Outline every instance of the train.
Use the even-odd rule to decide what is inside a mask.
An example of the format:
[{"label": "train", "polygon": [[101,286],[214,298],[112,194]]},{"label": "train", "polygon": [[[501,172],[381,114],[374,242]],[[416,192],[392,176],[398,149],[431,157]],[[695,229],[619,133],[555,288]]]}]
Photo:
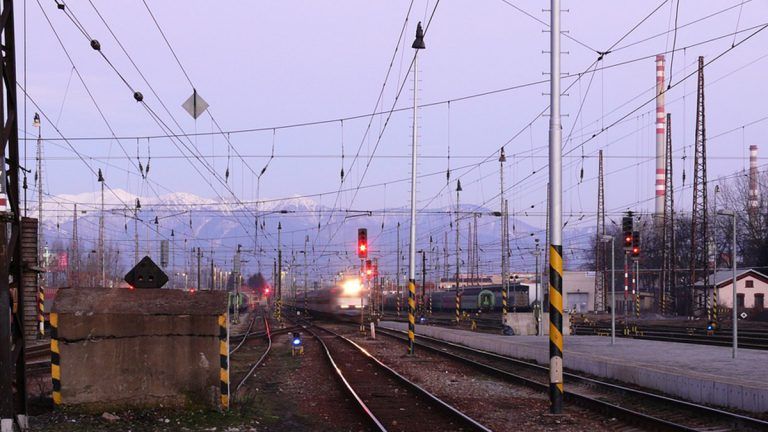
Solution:
[{"label": "train", "polygon": [[[343,278],[330,287],[306,292],[306,307],[309,312],[318,315],[353,317],[359,317],[361,313],[369,304],[369,293],[358,278],[348,276]],[[295,298],[285,297],[284,304],[289,308],[303,310],[305,306],[305,299],[303,294],[298,294]]]},{"label": "train", "polygon": [[228,292],[228,298],[229,312],[234,313],[236,307],[240,313],[246,312],[253,307],[253,296],[242,292],[234,293],[236,292]]},{"label": "train", "polygon": [[[502,308],[502,285],[488,285],[479,287],[464,287],[460,289],[460,310],[468,312],[500,312]],[[508,294],[508,311],[531,311],[531,306],[529,300],[529,286],[524,284],[510,284]],[[442,312],[456,311],[456,290],[445,290],[426,293],[428,305],[431,299],[431,311]],[[393,311],[397,309],[398,294],[392,293],[384,296],[384,310]],[[402,300],[400,308],[405,308],[406,302]],[[420,293],[417,289],[417,301],[420,301]]]}]

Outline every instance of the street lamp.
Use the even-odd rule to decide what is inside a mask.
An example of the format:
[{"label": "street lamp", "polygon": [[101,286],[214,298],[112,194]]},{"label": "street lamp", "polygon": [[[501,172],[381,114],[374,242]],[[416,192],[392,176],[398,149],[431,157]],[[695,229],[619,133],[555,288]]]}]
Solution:
[{"label": "street lamp", "polygon": [[615,277],[615,259],[614,244],[615,240],[613,236],[609,235],[603,235],[600,239],[601,242],[610,242],[611,244],[611,312],[611,345],[615,345]]},{"label": "street lamp", "polygon": [[723,209],[717,212],[718,215],[723,216],[730,217],[732,222],[732,250],[731,254],[732,274],[732,307],[733,311],[732,338],[732,357],[734,360],[737,356],[737,349],[738,345],[737,338],[737,324],[738,320],[737,309],[737,287],[736,254],[736,213],[732,210]]}]

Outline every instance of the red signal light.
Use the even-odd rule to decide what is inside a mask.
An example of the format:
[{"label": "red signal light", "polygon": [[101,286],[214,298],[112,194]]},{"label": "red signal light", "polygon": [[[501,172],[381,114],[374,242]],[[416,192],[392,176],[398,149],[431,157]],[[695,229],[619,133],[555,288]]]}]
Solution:
[{"label": "red signal light", "polygon": [[367,230],[367,229],[361,227],[358,231],[358,243],[357,252],[358,258],[363,259],[367,258],[368,254]]}]

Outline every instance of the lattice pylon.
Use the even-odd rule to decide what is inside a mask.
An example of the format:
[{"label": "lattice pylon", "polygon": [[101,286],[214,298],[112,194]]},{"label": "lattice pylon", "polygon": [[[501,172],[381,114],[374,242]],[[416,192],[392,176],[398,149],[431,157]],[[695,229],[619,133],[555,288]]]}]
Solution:
[{"label": "lattice pylon", "polygon": [[705,311],[705,302],[707,298],[708,286],[707,276],[702,278],[703,286],[703,295],[697,296],[694,288],[699,276],[706,276],[708,260],[708,233],[707,198],[706,145],[704,87],[704,59],[701,55],[698,60],[698,80],[695,143],[692,213],[691,222],[691,244],[689,289],[688,314],[692,316],[701,316]]},{"label": "lattice pylon", "polygon": [[596,266],[594,308],[598,312],[606,311],[606,295],[605,291],[606,283],[606,272],[607,262],[606,258],[605,245],[602,240],[605,233],[605,213],[604,190],[603,150],[599,150],[598,187],[597,222],[595,249],[595,262]]},{"label": "lattice pylon", "polygon": [[665,189],[664,206],[662,218],[662,271],[659,298],[659,310],[661,314],[667,314],[671,313],[675,304],[676,286],[676,275],[675,271],[676,265],[674,219],[674,200],[673,177],[672,148],[671,121],[671,114],[666,114],[666,141],[665,164]]}]

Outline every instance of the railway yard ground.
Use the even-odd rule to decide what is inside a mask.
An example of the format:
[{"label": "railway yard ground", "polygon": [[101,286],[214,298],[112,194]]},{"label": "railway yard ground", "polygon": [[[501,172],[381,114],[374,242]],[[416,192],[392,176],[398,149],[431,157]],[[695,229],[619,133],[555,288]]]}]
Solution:
[{"label": "railway yard ground", "polygon": [[[30,393],[38,396],[31,400],[31,430],[60,432],[79,431],[202,431],[221,432],[254,431],[358,431],[382,430],[399,431],[455,430],[596,431],[656,430],[660,420],[643,418],[659,402],[600,388],[595,382],[575,386],[573,377],[569,377],[568,392],[581,393],[567,400],[565,412],[560,415],[548,415],[548,398],[544,379],[535,371],[478,353],[464,352],[419,333],[415,356],[408,356],[403,334],[380,327],[374,340],[369,332],[361,333],[358,325],[326,320],[277,322],[271,315],[265,320],[262,311],[244,316],[230,328],[230,356],[231,408],[225,413],[203,408],[182,410],[167,408],[85,413],[52,408],[45,377],[29,380]],[[661,416],[670,430],[767,430],[738,421],[718,418],[718,414],[682,406],[667,409]],[[592,405],[580,397],[593,398],[625,407],[624,411]],[[293,333],[300,332],[303,354],[292,355]]]}]

